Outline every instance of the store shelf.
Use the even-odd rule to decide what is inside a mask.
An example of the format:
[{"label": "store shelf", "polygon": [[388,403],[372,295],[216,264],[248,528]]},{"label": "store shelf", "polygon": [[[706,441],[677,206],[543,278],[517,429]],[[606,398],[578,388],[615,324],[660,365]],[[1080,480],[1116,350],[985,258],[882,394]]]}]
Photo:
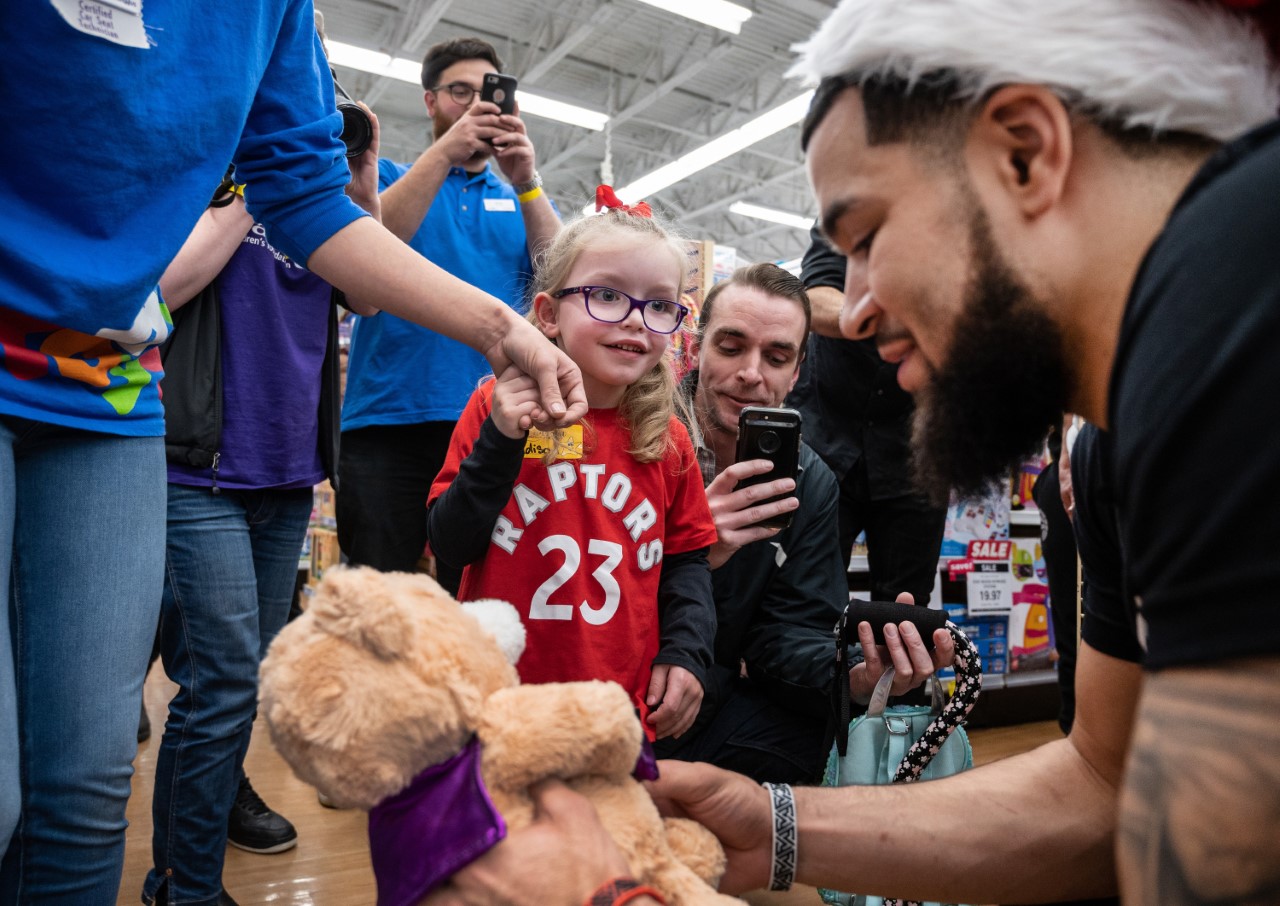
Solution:
[{"label": "store shelf", "polygon": [[1006,674],[983,674],[983,690],[1005,689],[1051,683],[1055,683],[1057,679],[1056,669],[1044,669]]},{"label": "store shelf", "polygon": [[1040,526],[1040,514],[1038,509],[1010,510],[1010,524],[1024,526]]},{"label": "store shelf", "polygon": [[[1003,690],[1052,684],[1057,682],[1057,671],[1052,669],[1046,669],[1005,674],[991,674],[983,673],[982,678],[982,694]],[[950,689],[951,678],[947,678],[945,689]],[[926,693],[932,689],[931,685],[925,685]]]},{"label": "store shelf", "polygon": [[[869,571],[868,558],[864,555],[852,555],[847,567],[847,571],[851,573],[865,573]],[[954,556],[944,556],[939,558],[938,562],[939,568],[946,568],[952,561],[964,559],[962,556],[956,555]]]}]

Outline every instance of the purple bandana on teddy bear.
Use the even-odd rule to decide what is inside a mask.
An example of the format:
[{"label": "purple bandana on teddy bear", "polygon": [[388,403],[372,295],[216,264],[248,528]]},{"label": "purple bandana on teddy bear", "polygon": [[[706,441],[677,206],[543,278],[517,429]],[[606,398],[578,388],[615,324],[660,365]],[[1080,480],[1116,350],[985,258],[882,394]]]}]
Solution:
[{"label": "purple bandana on teddy bear", "polygon": [[484,853],[506,836],[507,826],[490,799],[480,775],[480,743],[474,737],[457,755],[420,773],[402,792],[381,802],[369,811],[369,831],[371,854],[377,886],[378,906],[413,906],[436,887]]},{"label": "purple bandana on teddy bear", "polygon": [[[481,775],[481,746],[474,736],[460,752],[447,761],[423,770],[404,790],[373,807],[369,813],[370,850],[380,906],[413,906],[439,885],[501,841],[507,834],[506,824],[489,797]],[[640,780],[656,780],[659,773],[651,744],[644,738],[633,776]]]}]

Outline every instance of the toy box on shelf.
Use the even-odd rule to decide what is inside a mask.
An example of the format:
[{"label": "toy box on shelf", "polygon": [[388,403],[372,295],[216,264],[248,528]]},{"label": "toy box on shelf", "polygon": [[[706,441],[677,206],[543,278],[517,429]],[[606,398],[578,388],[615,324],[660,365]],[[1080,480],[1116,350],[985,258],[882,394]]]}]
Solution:
[{"label": "toy box on shelf", "polygon": [[1049,451],[1045,447],[1040,453],[1025,462],[1012,474],[1010,486],[1010,503],[1013,511],[1025,510],[1036,511],[1037,507],[1033,494],[1034,485],[1040,474],[1050,463]]},{"label": "toy box on shelf", "polygon": [[690,311],[672,339],[670,353],[678,380],[689,371],[688,349],[689,344],[696,334],[697,321],[704,299],[714,282],[715,243],[710,240],[688,240],[685,245],[688,258],[688,278],[680,300]]},{"label": "toy box on shelf", "polygon": [[[1039,516],[1034,507],[1027,509],[1032,484],[1041,467],[1037,461],[1028,465],[1025,489],[1020,490],[1013,483],[1007,496],[1002,489],[982,499],[967,501],[954,500],[948,512],[940,564],[943,606],[952,621],[975,643],[983,662],[983,671],[989,678],[999,677],[1001,687],[1019,673],[1028,681],[1052,681],[1054,660],[1048,611],[1048,589],[1043,552],[1039,537]],[[1024,506],[1016,511],[1011,504],[1016,495]]]},{"label": "toy box on shelf", "polygon": [[304,609],[311,589],[319,582],[326,570],[340,562],[340,553],[336,531],[336,504],[335,493],[330,483],[326,480],[315,487],[313,494],[313,508],[309,526],[300,556],[299,570],[307,572],[306,586],[302,590],[302,605]]}]

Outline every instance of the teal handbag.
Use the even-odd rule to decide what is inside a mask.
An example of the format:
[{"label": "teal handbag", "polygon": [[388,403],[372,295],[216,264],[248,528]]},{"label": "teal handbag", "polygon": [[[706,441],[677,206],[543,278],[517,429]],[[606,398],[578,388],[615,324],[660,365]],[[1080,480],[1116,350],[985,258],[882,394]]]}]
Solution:
[{"label": "teal handbag", "polygon": [[[934,703],[932,707],[921,705],[885,705],[895,672],[891,668],[881,677],[866,713],[856,718],[849,727],[847,753],[843,757],[833,745],[821,784],[829,786],[888,784],[894,782],[894,776],[913,743],[922,737],[930,724],[943,709],[941,683],[933,681]],[[973,767],[972,750],[963,727],[957,727],[919,773],[918,780],[931,780],[961,772]]]},{"label": "teal handbag", "polygon": [[[838,740],[831,751],[822,782],[822,786],[875,785],[937,779],[972,768],[972,748],[961,724],[976,701],[981,684],[981,664],[973,644],[951,623],[947,622],[957,648],[956,662],[957,688],[950,701],[945,703],[940,683],[934,677],[932,706],[886,706],[895,673],[892,666],[880,677],[866,712],[849,725],[847,740]],[[875,896],[818,889],[824,902],[833,906],[895,906],[903,901]]]}]

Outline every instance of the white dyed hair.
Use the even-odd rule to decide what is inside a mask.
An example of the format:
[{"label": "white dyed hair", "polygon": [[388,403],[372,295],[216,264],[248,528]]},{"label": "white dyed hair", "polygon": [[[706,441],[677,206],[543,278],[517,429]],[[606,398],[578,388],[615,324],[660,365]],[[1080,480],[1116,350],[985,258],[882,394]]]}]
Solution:
[{"label": "white dyed hair", "polygon": [[802,56],[789,73],[813,85],[830,76],[853,76],[859,84],[876,77],[904,80],[909,86],[938,73],[955,75],[958,101],[978,101],[1001,84],[1044,84],[1085,114],[1129,128],[1145,128],[1153,132],[1180,131],[1225,141],[1275,116],[1280,105],[1280,84],[1261,33],[1249,19],[1215,5],[1180,0],[843,0],[809,41],[794,47]]}]

